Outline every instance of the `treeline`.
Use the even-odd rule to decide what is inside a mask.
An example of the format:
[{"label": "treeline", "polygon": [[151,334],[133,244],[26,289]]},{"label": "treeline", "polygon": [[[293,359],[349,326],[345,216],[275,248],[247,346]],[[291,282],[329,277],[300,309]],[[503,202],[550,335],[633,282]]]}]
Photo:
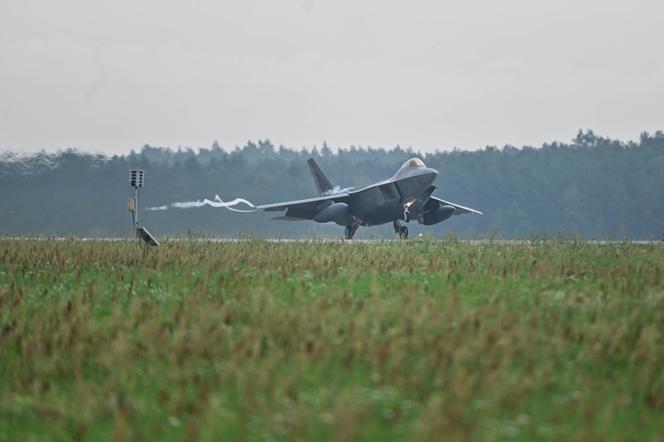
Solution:
[{"label": "treeline", "polygon": [[[534,235],[579,235],[589,238],[661,239],[664,235],[664,133],[642,134],[639,141],[627,143],[595,135],[592,131],[580,131],[572,142],[545,144],[540,147],[487,147],[483,150],[422,153],[408,149],[348,148],[333,152],[329,147],[297,150],[274,146],[268,141],[251,142],[228,152],[215,143],[210,149],[171,149],[148,146],[124,156],[95,155],[69,150],[53,154],[43,153],[27,156],[5,153],[0,156],[0,235],[20,234],[122,236],[129,234],[131,226],[126,206],[129,194],[128,171],[132,167],[146,169],[146,184],[140,195],[140,207],[158,206],[177,201],[190,201],[219,196],[225,200],[241,197],[258,204],[317,196],[305,160],[312,156],[336,185],[359,187],[390,177],[406,159],[418,155],[429,166],[439,170],[437,196],[484,211],[485,216],[459,216],[432,227],[409,226],[412,233],[455,234],[461,237],[530,237]],[[270,220],[275,214],[258,213],[242,214],[211,207],[140,212],[140,221],[160,236],[191,233],[221,236],[256,235],[266,237],[341,236],[342,228],[310,222],[283,222]],[[361,229],[357,237],[391,236],[391,226]]]}]

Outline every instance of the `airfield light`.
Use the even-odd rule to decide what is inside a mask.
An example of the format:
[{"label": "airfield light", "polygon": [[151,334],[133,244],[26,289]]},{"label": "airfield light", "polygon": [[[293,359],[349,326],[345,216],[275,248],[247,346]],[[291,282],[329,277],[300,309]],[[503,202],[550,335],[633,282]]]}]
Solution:
[{"label": "airfield light", "polygon": [[138,190],[138,188],[143,187],[144,181],[144,170],[139,170],[133,169],[131,170],[130,171],[130,186],[136,188],[134,189]]},{"label": "airfield light", "polygon": [[140,191],[144,184],[144,177],[145,171],[140,169],[131,169],[129,172],[129,180],[130,186],[134,188],[134,197],[129,197],[128,202],[128,209],[131,215],[136,238],[142,241],[147,245],[158,246],[159,242],[155,239],[145,227],[140,227],[138,221],[138,199]]}]

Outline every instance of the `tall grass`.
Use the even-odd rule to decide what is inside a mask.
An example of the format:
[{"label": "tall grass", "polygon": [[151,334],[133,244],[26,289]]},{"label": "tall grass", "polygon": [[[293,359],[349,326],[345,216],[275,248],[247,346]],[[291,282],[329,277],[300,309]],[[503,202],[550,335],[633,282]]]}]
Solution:
[{"label": "tall grass", "polygon": [[72,241],[4,241],[0,241],[0,440],[580,440],[664,440],[664,247],[623,244],[602,245],[541,241],[528,245],[495,244],[473,245],[455,241],[378,242],[373,244],[240,242],[219,244],[204,242],[168,242],[144,255],[134,244]]}]

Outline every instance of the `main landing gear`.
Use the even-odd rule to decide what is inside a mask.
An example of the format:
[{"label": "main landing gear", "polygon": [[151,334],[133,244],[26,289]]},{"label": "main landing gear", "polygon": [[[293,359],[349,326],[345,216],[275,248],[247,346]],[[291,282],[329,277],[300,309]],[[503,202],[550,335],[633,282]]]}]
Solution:
[{"label": "main landing gear", "polygon": [[408,239],[408,227],[406,226],[402,226],[400,220],[394,220],[393,225],[395,233],[398,233],[400,238],[403,239]]},{"label": "main landing gear", "polygon": [[345,229],[345,239],[349,240],[352,239],[355,233],[359,227],[361,222],[355,221],[353,223],[346,226]]}]

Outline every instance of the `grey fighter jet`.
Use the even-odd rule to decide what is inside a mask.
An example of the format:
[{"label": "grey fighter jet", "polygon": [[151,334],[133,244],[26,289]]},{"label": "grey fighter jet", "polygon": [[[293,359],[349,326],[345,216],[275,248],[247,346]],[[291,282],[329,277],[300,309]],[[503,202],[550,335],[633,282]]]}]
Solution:
[{"label": "grey fighter jet", "polygon": [[273,218],[280,220],[312,220],[319,223],[333,222],[341,226],[345,226],[345,239],[352,239],[359,226],[372,226],[392,222],[395,232],[405,239],[408,237],[408,228],[401,223],[415,221],[424,225],[433,225],[445,220],[453,215],[470,214],[482,215],[482,212],[431,196],[437,187],[432,184],[438,174],[435,169],[427,168],[420,158],[410,158],[391,178],[357,190],[335,188],[312,158],[307,161],[320,196],[315,198],[256,206],[257,210],[272,211],[285,211],[284,216]]}]

